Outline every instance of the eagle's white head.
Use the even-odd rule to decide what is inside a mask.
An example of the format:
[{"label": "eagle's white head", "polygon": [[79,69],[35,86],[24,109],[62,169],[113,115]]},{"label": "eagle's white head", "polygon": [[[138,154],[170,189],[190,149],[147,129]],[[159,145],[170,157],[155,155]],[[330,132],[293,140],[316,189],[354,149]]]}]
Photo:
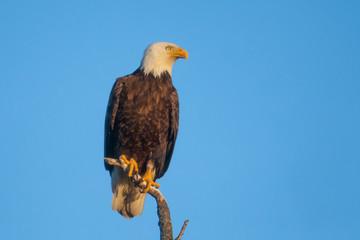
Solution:
[{"label": "eagle's white head", "polygon": [[160,76],[162,72],[168,71],[171,76],[172,69],[173,65],[178,58],[183,58],[187,59],[188,55],[187,51],[181,48],[174,44],[165,42],[156,42],[147,47],[144,53],[143,59],[142,59],[140,68],[147,74],[152,73],[155,77]]}]

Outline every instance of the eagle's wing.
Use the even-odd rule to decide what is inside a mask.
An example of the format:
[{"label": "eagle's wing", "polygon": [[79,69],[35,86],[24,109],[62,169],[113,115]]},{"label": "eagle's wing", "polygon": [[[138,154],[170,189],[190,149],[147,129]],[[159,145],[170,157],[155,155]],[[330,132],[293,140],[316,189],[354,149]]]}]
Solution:
[{"label": "eagle's wing", "polygon": [[170,163],[174,148],[177,136],[179,124],[179,101],[177,92],[176,90],[172,93],[171,98],[171,102],[169,118],[169,125],[168,140],[167,144],[166,155],[164,165],[160,173],[156,178],[160,178],[164,175],[168,168]]},{"label": "eagle's wing", "polygon": [[[118,78],[116,82],[114,84],[109,98],[106,115],[105,121],[105,125],[104,148],[104,157],[116,158],[115,157],[115,148],[113,139],[115,139],[117,134],[114,130],[114,126],[116,118],[116,115],[118,111],[120,102],[120,94],[122,90],[123,86],[123,81],[122,83],[121,78]],[[113,166],[109,165],[105,162],[105,168],[111,172],[113,168]]]}]

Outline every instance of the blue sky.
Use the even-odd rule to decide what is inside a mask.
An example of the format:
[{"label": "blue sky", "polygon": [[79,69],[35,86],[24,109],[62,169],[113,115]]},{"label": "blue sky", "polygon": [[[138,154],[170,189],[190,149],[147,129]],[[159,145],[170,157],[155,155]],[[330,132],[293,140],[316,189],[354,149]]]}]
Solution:
[{"label": "blue sky", "polygon": [[108,97],[115,78],[131,73],[138,67],[144,50],[150,43],[161,41],[173,42],[189,52],[188,61],[179,60],[173,68],[173,81],[180,97],[180,126],[178,138],[170,168],[159,182],[170,206],[174,230],[177,235],[184,220],[190,220],[183,239],[274,239],[279,240],[360,239],[360,126],[360,5],[357,1],[162,1],[4,1],[0,3],[1,54],[0,63],[0,151],[2,161],[0,179],[0,239],[159,239],[155,200],[147,198],[142,216],[127,220],[111,210],[111,190],[109,177],[103,166],[103,126]]}]

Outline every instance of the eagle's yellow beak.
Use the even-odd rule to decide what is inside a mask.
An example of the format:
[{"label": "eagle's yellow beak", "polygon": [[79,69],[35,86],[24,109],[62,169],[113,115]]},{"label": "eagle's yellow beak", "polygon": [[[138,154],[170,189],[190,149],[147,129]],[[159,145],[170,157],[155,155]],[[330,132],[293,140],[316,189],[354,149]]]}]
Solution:
[{"label": "eagle's yellow beak", "polygon": [[172,51],[168,53],[171,55],[179,58],[185,58],[187,61],[188,55],[188,54],[186,50],[181,48],[176,48]]}]

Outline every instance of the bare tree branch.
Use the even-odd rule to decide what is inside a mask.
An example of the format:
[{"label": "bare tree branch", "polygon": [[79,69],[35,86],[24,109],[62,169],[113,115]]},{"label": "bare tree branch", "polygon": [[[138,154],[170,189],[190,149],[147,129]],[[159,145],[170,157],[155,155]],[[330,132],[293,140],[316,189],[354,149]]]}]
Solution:
[{"label": "bare tree branch", "polygon": [[[160,240],[173,240],[172,222],[170,216],[170,211],[165,198],[159,190],[153,187],[151,187],[148,192],[152,197],[154,197],[157,203],[157,213],[159,218],[159,222],[158,224],[160,228]],[[126,164],[124,160],[120,157],[119,159],[109,158],[104,158],[104,161],[110,165],[121,167],[126,174],[129,170],[129,165]],[[139,188],[143,190],[146,186],[146,182],[142,180],[142,178],[138,172],[134,172],[132,177],[131,177],[133,181]],[[182,237],[187,225],[190,220],[186,220],[183,225],[181,231],[178,236],[175,240],[180,240]]]},{"label": "bare tree branch", "polygon": [[180,240],[181,239],[184,232],[189,221],[190,220],[186,220],[184,223],[182,228],[181,231],[178,236],[175,240]]}]

